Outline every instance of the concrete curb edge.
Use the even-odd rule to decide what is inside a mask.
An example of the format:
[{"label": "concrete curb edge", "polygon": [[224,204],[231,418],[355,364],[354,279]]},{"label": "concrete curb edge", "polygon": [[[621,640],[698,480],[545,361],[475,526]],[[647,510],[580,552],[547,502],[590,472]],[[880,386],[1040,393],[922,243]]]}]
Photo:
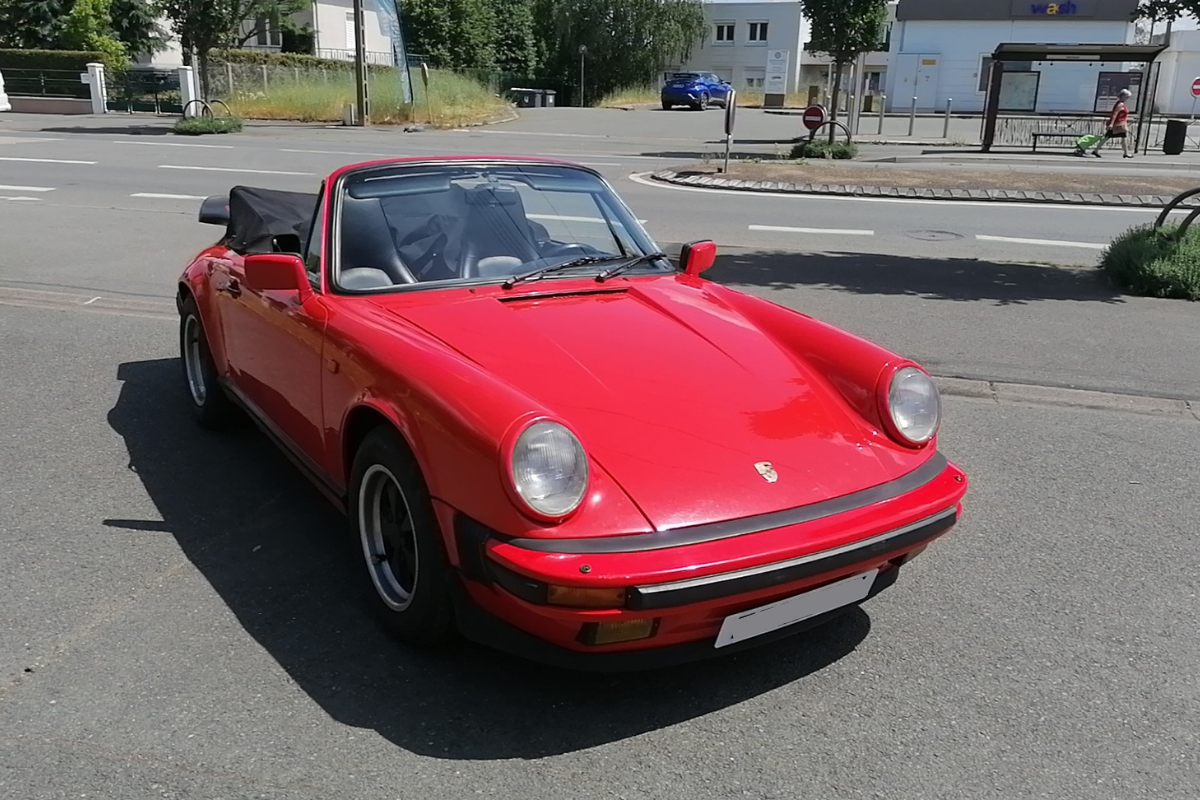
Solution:
[{"label": "concrete curb edge", "polygon": [[1039,203],[1043,204],[1161,208],[1170,203],[1175,196],[1147,195],[1123,195],[1104,193],[1068,193],[1016,190],[988,189],[946,189],[825,184],[766,181],[752,181],[697,174],[682,176],[672,170],[661,170],[649,174],[654,181],[673,185],[717,189],[729,191],[748,191],[784,194],[845,196],[871,198]]},{"label": "concrete curb edge", "polygon": [[1001,405],[1041,405],[1131,413],[1143,415],[1174,417],[1200,422],[1200,401],[1043,386],[986,380],[935,376],[935,380],[944,395],[988,400]]}]

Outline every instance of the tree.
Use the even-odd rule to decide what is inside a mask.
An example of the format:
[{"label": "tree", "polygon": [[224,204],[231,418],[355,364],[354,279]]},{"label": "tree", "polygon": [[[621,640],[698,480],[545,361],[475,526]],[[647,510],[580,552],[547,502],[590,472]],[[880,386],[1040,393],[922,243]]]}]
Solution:
[{"label": "tree", "polygon": [[1182,17],[1191,17],[1195,19],[1200,19],[1200,0],[1142,0],[1135,15],[1137,18],[1171,22]]},{"label": "tree", "polygon": [[706,36],[708,25],[699,0],[541,0],[537,12],[548,51],[547,62],[553,75],[572,76],[579,74],[580,46],[586,46],[585,67],[587,76],[586,95],[597,98],[616,88],[647,83],[671,63],[686,61],[694,44]]},{"label": "tree", "polygon": [[496,66],[502,71],[534,76],[540,69],[544,58],[544,47],[537,34],[534,0],[492,0],[495,18],[497,22],[497,38],[494,46]]},{"label": "tree", "polygon": [[156,0],[155,6],[170,22],[182,45],[184,64],[192,64],[192,52],[197,53],[202,91],[207,97],[208,81],[208,53],[214,48],[239,44],[243,22],[248,19],[257,20],[270,17],[281,9],[296,6],[295,0]]},{"label": "tree", "polygon": [[62,0],[0,0],[0,47],[23,49],[55,48],[63,30],[63,21],[66,11]]},{"label": "tree", "polygon": [[114,36],[111,14],[111,0],[75,0],[64,22],[59,45],[65,49],[100,52],[105,54],[110,65],[125,62],[127,56],[124,44]]},{"label": "tree", "polygon": [[[886,0],[801,0],[802,12],[811,22],[811,46],[813,51],[828,54],[833,62],[836,72],[831,103],[831,122],[836,120],[843,68],[852,63],[863,53],[870,52],[880,47],[887,18]],[[829,125],[829,142],[834,142],[835,127]]]},{"label": "tree", "polygon": [[496,63],[497,17],[495,0],[407,0],[402,4],[403,16],[402,20],[406,45],[410,52],[427,56],[432,66],[454,69],[494,67]]},{"label": "tree", "polygon": [[158,23],[158,17],[155,9],[148,0],[112,0],[111,9],[111,25],[113,33],[124,45],[129,56],[135,58],[142,55],[152,55],[164,49],[167,43],[165,33]]}]

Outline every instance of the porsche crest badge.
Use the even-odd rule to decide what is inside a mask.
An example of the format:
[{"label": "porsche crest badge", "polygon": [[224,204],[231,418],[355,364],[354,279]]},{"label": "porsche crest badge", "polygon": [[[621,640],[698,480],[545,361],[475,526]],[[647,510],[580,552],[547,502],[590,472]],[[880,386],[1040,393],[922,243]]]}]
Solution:
[{"label": "porsche crest badge", "polygon": [[754,466],[757,471],[763,479],[770,483],[775,483],[778,479],[778,474],[770,462],[757,462]]}]

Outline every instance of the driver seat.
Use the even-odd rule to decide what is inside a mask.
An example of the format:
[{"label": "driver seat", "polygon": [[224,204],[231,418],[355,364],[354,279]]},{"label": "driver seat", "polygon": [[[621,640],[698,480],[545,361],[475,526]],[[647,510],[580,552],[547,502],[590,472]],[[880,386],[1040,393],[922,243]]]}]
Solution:
[{"label": "driver seat", "polygon": [[514,274],[521,265],[540,258],[535,236],[518,191],[510,186],[500,185],[484,185],[467,190],[464,195],[467,206],[462,257],[462,274],[465,278],[488,277]]},{"label": "driver seat", "polygon": [[417,283],[416,279],[400,257],[380,201],[376,198],[357,198],[347,195],[342,199],[340,238],[341,253],[339,283],[347,276],[356,276],[354,282],[358,283],[357,276],[365,275],[365,269],[384,273],[393,285]]}]

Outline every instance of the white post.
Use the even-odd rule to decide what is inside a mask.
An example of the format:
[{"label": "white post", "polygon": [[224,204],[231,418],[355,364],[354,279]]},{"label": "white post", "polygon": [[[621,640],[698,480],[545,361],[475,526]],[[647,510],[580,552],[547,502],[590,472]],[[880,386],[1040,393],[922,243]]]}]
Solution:
[{"label": "white post", "polygon": [[945,139],[949,137],[949,131],[953,99],[948,97],[945,115],[943,137],[941,138]]},{"label": "white post", "polygon": [[94,62],[87,64],[87,73],[80,76],[82,82],[89,85],[92,114],[107,114],[107,97],[104,64]]},{"label": "white post", "polygon": [[886,94],[880,94],[880,105],[879,110],[877,135],[882,136],[884,127],[885,106],[887,97]]},{"label": "white post", "polygon": [[912,99],[912,106],[911,104],[909,123],[908,136],[912,136],[914,132],[917,105],[919,97],[915,96]]},{"label": "white post", "polygon": [[193,101],[201,99],[196,84],[196,76],[194,68],[190,66],[181,66],[178,70],[181,99],[184,109],[184,117],[200,116],[199,104],[192,105]]}]

